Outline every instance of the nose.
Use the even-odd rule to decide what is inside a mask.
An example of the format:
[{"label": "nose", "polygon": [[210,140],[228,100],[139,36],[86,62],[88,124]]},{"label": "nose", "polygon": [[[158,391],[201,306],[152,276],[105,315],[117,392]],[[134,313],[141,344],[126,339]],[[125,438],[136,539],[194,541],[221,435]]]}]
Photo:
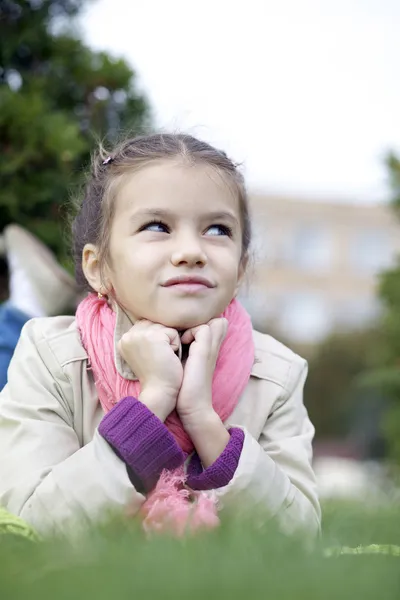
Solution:
[{"label": "nose", "polygon": [[195,234],[186,234],[180,236],[176,241],[175,246],[171,255],[171,263],[175,266],[186,265],[192,267],[196,266],[203,267],[207,264],[207,257],[202,247],[201,240]]}]

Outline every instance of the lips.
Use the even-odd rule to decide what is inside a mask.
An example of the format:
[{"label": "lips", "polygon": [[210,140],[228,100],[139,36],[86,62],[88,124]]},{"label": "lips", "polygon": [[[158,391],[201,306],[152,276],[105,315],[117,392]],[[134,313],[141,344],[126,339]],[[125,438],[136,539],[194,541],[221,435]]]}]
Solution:
[{"label": "lips", "polygon": [[183,275],[175,277],[169,279],[163,283],[163,287],[180,286],[204,286],[208,288],[212,288],[215,287],[211,281],[204,277],[200,276],[188,276]]}]

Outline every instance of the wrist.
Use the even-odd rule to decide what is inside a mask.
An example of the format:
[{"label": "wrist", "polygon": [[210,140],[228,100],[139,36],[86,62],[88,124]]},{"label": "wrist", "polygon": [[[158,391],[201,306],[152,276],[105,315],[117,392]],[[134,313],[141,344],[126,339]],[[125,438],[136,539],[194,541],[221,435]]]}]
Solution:
[{"label": "wrist", "polygon": [[233,427],[229,429],[230,438],[228,443],[217,458],[210,464],[213,457],[209,456],[209,462],[207,468],[203,457],[203,463],[198,453],[193,455],[188,463],[187,472],[187,478],[186,482],[189,488],[196,490],[209,490],[224,487],[231,481],[237,469],[243,448],[245,434],[242,429]]},{"label": "wrist", "polygon": [[179,415],[186,433],[191,437],[199,432],[221,426],[223,424],[219,416],[212,407],[211,408],[194,411],[189,415]]},{"label": "wrist", "polygon": [[218,414],[213,409],[208,411],[200,412],[193,416],[193,420],[183,422],[184,429],[191,439],[194,446],[199,456],[204,468],[208,468],[220,455],[226,447],[230,439],[230,435]]},{"label": "wrist", "polygon": [[103,418],[99,425],[98,431],[111,447],[119,458],[127,465],[129,477],[137,491],[149,491],[155,484],[160,474],[164,469],[171,470],[178,468],[185,461],[185,455],[168,429],[148,407],[133,397],[124,398],[113,407]]},{"label": "wrist", "polygon": [[176,398],[174,398],[172,394],[168,394],[160,388],[144,388],[139,395],[139,401],[155,414],[163,423],[174,408],[176,403]]}]

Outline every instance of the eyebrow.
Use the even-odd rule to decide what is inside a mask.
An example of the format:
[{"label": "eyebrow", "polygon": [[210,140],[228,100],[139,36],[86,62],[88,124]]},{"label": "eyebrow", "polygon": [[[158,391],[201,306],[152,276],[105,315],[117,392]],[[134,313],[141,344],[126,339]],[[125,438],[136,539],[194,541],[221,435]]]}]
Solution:
[{"label": "eyebrow", "polygon": [[[167,209],[145,209],[134,212],[131,216],[130,220],[135,220],[142,217],[167,217],[171,217],[176,216],[174,212]],[[212,220],[225,220],[233,222],[238,224],[239,222],[237,218],[233,213],[226,211],[216,211],[205,214],[203,217]]]}]

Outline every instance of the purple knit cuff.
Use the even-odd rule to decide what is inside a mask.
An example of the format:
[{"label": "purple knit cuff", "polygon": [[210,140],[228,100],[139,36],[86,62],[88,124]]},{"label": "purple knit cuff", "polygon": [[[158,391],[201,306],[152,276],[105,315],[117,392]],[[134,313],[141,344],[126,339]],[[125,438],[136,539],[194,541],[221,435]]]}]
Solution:
[{"label": "purple knit cuff", "polygon": [[197,453],[192,456],[188,465],[186,482],[187,486],[194,490],[208,490],[223,487],[229,483],[233,477],[237,468],[242,450],[244,441],[244,433],[242,429],[238,428],[229,428],[230,440],[224,450],[214,463],[204,470],[199,457]]},{"label": "purple knit cuff", "polygon": [[103,438],[108,442],[118,455],[142,482],[145,490],[149,491],[154,487],[163,469],[172,470],[182,465],[186,456],[167,428],[144,404],[132,397],[126,397],[118,402],[103,418],[98,429]]}]

